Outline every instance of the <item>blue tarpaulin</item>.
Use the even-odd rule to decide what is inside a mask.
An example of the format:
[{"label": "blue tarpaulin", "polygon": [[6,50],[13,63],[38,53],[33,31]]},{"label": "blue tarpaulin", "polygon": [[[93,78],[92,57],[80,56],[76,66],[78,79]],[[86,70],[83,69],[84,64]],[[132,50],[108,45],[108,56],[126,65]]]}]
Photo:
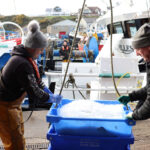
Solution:
[{"label": "blue tarpaulin", "polygon": [[85,43],[84,48],[84,49],[86,53],[87,56],[88,54],[88,50],[89,50],[93,51],[94,58],[94,62],[99,52],[98,45],[98,43],[95,37],[93,37],[90,39],[89,46],[88,48]]}]

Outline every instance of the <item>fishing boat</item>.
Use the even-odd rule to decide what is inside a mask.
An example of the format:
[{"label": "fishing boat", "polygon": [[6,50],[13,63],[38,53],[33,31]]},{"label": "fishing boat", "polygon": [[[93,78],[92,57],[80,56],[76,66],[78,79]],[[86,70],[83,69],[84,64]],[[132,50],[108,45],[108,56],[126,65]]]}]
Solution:
[{"label": "fishing boat", "polygon": [[[137,12],[137,9],[132,5],[126,6],[122,5],[115,8],[114,11],[113,34],[113,50],[114,70],[116,77],[116,81],[119,79],[118,87],[122,94],[127,94],[132,91],[140,88],[145,85],[145,73],[143,73],[145,69],[144,65],[140,65],[145,63],[141,59],[141,57],[137,57],[131,45],[131,39],[135,34],[136,32],[144,23],[149,22],[148,11]],[[115,91],[113,87],[113,83],[111,79],[110,54],[110,37],[108,37],[102,49],[99,54],[96,58],[94,63],[77,63],[71,62],[68,72],[68,77],[70,72],[74,75],[76,82],[80,89],[72,88],[64,88],[64,92],[66,89],[67,93],[64,97],[68,96],[68,92],[76,91],[81,90],[84,94],[89,93],[87,91],[91,91],[88,98],[93,99],[116,99],[117,97]],[[51,81],[52,82],[56,82],[56,92],[59,92],[62,81],[65,71],[66,67],[66,63],[62,63],[62,72],[57,73],[53,72],[45,72],[48,77],[49,85]],[[107,29],[107,30],[110,35],[110,10],[108,13],[96,21],[95,25],[100,26]],[[126,73],[130,76],[124,78]],[[122,12],[118,14],[118,10],[122,10]],[[102,92],[104,94],[99,94]]]}]

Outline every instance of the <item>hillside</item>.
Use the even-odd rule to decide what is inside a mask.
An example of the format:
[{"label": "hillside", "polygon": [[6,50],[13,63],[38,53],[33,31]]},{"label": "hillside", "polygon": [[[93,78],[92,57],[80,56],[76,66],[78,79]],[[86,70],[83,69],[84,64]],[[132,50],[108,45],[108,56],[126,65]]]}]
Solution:
[{"label": "hillside", "polygon": [[[45,32],[46,32],[46,28],[47,26],[58,22],[63,20],[67,19],[75,21],[76,20],[76,16],[55,16],[39,17],[29,17],[22,14],[21,15],[5,16],[0,16],[0,22],[9,21],[14,22],[18,24],[22,27],[26,26],[29,22],[30,21],[34,19],[38,21],[39,21],[41,28],[42,31]],[[5,26],[6,30],[13,30],[13,26]]]}]

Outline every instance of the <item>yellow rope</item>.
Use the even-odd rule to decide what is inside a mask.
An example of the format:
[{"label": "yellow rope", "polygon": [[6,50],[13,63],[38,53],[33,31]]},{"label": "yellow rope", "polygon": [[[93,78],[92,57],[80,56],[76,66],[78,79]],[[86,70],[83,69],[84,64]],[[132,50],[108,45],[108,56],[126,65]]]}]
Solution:
[{"label": "yellow rope", "polygon": [[[132,73],[128,72],[124,74],[117,80],[116,84],[117,88],[122,78],[124,78],[127,74],[131,74]],[[121,96],[116,93],[117,97],[119,97]]]}]

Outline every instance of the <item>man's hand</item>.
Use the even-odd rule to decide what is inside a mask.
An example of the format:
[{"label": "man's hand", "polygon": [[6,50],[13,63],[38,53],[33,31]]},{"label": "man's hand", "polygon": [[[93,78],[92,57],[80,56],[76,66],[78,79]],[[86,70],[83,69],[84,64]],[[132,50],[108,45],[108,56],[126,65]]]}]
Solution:
[{"label": "man's hand", "polygon": [[49,100],[45,103],[55,103],[59,104],[62,99],[62,96],[55,94],[54,94],[45,86],[43,90],[47,93],[49,94]]},{"label": "man's hand", "polygon": [[54,103],[59,104],[61,101],[63,97],[61,95],[55,94],[51,97],[50,95],[50,97],[52,101],[52,103]]},{"label": "man's hand", "polygon": [[55,94],[50,94],[49,96],[49,100],[45,103],[54,103],[59,104],[61,101],[63,97],[61,95]]},{"label": "man's hand", "polygon": [[131,112],[127,114],[126,117],[128,119],[133,119],[132,114],[134,113],[132,112]]},{"label": "man's hand", "polygon": [[128,102],[130,102],[131,101],[129,96],[120,96],[118,99],[118,101],[126,106],[127,106]]}]

